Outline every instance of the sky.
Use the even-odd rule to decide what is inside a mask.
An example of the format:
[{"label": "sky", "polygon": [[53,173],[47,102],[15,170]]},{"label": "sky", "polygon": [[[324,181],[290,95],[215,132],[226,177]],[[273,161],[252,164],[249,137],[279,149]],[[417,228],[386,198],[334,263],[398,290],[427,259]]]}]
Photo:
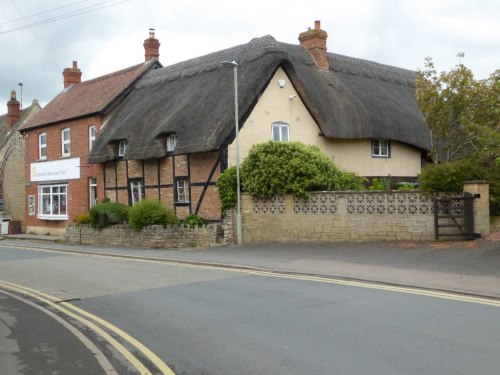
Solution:
[{"label": "sky", "polygon": [[[0,107],[0,114],[6,113],[11,90],[16,90],[18,98],[26,108],[36,98],[43,107],[63,89],[62,71],[76,61],[82,72],[82,81],[110,73],[145,61],[143,43],[149,34],[149,28],[154,28],[156,37],[160,42],[160,61],[165,66],[248,42],[253,38],[271,35],[280,42],[298,44],[298,35],[309,27],[314,28],[314,21],[320,20],[322,29],[328,33],[327,51],[412,70],[423,69],[426,57],[432,57],[438,71],[449,70],[461,62],[471,69],[477,79],[484,79],[500,67],[500,3],[496,0],[351,0],[347,1],[331,0],[256,0],[250,1],[200,0],[3,0],[0,15],[0,101],[5,107]],[[463,52],[464,58],[456,56]]]}]

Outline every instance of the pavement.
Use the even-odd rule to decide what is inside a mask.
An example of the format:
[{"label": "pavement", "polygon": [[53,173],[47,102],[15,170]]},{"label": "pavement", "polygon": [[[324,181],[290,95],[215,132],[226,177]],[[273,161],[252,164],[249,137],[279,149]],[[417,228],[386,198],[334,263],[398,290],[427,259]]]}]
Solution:
[{"label": "pavement", "polygon": [[310,244],[298,243],[288,244],[236,245],[189,249],[155,249],[112,247],[100,247],[88,245],[65,245],[63,236],[34,235],[22,234],[5,236],[3,242],[13,242],[29,246],[47,247],[67,251],[151,258],[200,264],[207,264],[225,267],[265,270],[272,272],[302,274],[397,285],[447,291],[500,299],[500,242],[497,235],[494,240],[480,239],[472,241],[452,242],[351,242]]}]

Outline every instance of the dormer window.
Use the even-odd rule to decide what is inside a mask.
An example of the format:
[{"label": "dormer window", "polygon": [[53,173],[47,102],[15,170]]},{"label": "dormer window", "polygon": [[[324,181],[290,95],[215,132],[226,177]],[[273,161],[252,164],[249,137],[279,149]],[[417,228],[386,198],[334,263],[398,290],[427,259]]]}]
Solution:
[{"label": "dormer window", "polygon": [[176,134],[172,134],[167,137],[167,151],[169,152],[173,152],[175,148],[176,144],[177,138]]},{"label": "dormer window", "polygon": [[118,156],[120,157],[124,157],[126,152],[127,145],[127,141],[123,140],[119,142],[118,152]]}]

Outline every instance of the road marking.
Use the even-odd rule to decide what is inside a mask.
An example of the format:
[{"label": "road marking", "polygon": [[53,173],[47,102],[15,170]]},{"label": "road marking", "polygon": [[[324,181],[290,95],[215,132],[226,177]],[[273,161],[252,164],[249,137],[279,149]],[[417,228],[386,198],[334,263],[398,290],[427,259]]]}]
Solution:
[{"label": "road marking", "polygon": [[101,350],[81,332],[68,322],[57,315],[51,311],[45,308],[15,294],[8,292],[4,290],[0,289],[0,293],[7,295],[19,301],[32,307],[37,309],[50,317],[59,323],[73,334],[93,355],[106,374],[111,375],[117,375],[116,371]]},{"label": "road marking", "polygon": [[496,307],[500,307],[500,300],[486,298],[484,297],[469,296],[464,294],[442,291],[438,291],[414,287],[408,287],[360,281],[356,281],[334,278],[330,278],[318,276],[276,274],[272,272],[264,271],[247,271],[247,273],[258,275],[284,278],[296,280],[303,280],[341,285],[358,287],[404,293],[451,300],[487,305]]},{"label": "road marking", "polygon": [[147,263],[158,263],[171,264],[191,268],[198,268],[220,270],[231,272],[270,277],[317,282],[373,289],[403,293],[451,300],[486,305],[496,307],[500,307],[500,300],[491,298],[469,295],[461,293],[444,291],[415,287],[409,287],[373,282],[317,275],[305,275],[286,271],[261,269],[256,267],[249,267],[227,264],[216,264],[207,262],[201,263],[166,258],[150,257],[146,257],[108,253],[102,253],[78,251],[67,249],[51,249],[34,247],[9,245],[1,246],[0,247],[16,248],[17,249],[64,254],[76,256],[94,257],[98,257],[110,259],[125,260]]},{"label": "road marking", "polygon": [[[133,338],[122,330],[108,322],[79,308],[61,300],[59,298],[19,285],[4,281],[0,281],[0,287],[19,293],[26,295],[45,303],[55,309],[77,320],[91,329],[103,338],[117,350],[136,368],[140,375],[150,375],[152,374],[143,363],[138,360],[133,354],[120,343],[100,327],[86,318],[94,320],[112,332],[118,335],[142,352],[145,357],[149,359],[164,375],[175,375],[173,371],[158,357],[149,349],[137,340]],[[86,317],[85,318],[68,310],[70,309]]]}]

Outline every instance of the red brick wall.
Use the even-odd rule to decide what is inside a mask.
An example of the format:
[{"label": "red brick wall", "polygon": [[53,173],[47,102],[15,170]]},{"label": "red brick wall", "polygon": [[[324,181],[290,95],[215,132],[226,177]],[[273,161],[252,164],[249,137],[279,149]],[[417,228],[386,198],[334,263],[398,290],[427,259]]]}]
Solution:
[{"label": "red brick wall", "polygon": [[[97,177],[97,200],[101,200],[103,196],[103,182],[102,167],[98,165],[88,165],[87,160],[89,145],[89,126],[94,125],[99,130],[101,123],[99,115],[48,126],[37,128],[27,132],[25,140],[26,144],[25,175],[27,184],[26,191],[26,208],[28,204],[28,195],[34,195],[36,201],[35,216],[27,216],[27,224],[28,230],[35,231],[34,226],[48,232],[52,229],[64,228],[68,223],[72,223],[75,216],[81,213],[88,212],[89,208],[89,190],[88,181],[89,177]],[[38,162],[39,154],[38,135],[46,132],[47,140],[47,161],[53,161],[62,160],[61,153],[61,129],[70,128],[71,152],[69,158],[80,157],[80,180],[68,180],[67,210],[68,216],[68,221],[44,220],[39,220],[36,215],[38,211],[38,184],[47,184],[44,182],[30,182],[30,164]],[[58,180],[52,183],[57,184]]]},{"label": "red brick wall", "polygon": [[[191,155],[181,155],[163,158],[159,160],[129,161],[117,161],[115,174],[115,163],[108,163],[105,168],[106,178],[106,195],[113,201],[118,195],[118,201],[125,204],[129,204],[128,193],[128,183],[127,178],[143,178],[145,185],[145,197],[152,199],[159,200],[167,207],[175,210],[177,216],[182,219],[189,214],[194,213],[202,196],[205,183],[209,183],[199,207],[199,215],[208,220],[220,220],[221,216],[219,199],[217,190],[214,185],[220,173],[220,166],[218,162],[218,152]],[[191,192],[190,203],[186,205],[175,204],[174,197],[175,181],[176,177],[187,177],[191,184]],[[211,172],[216,165],[212,178],[208,181]]]}]

